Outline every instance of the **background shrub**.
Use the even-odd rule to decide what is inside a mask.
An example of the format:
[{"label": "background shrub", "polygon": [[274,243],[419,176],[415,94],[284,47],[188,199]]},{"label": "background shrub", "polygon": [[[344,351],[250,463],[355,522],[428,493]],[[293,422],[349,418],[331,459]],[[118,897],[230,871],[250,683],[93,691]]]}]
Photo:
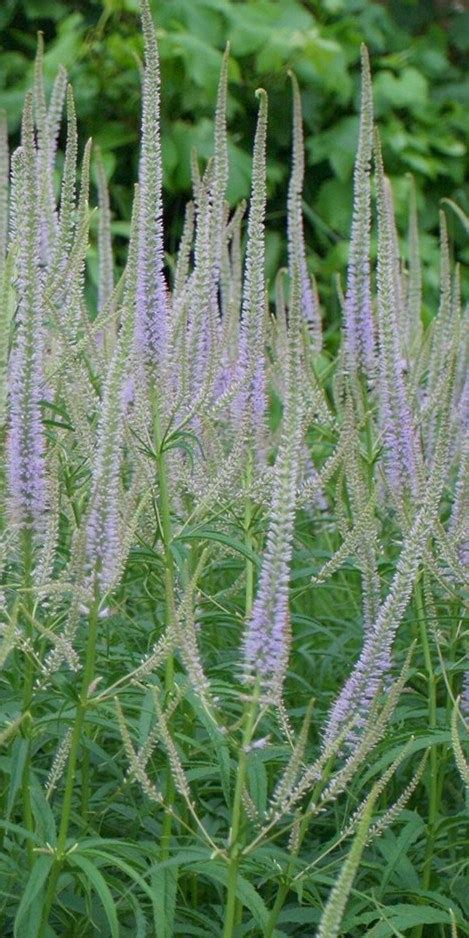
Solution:
[{"label": "background shrub", "polygon": [[[319,279],[322,298],[334,322],[338,311],[333,275],[345,267],[351,208],[351,177],[358,132],[359,42],[368,44],[372,61],[376,112],[381,128],[385,163],[394,188],[398,225],[406,229],[410,172],[416,180],[422,233],[422,258],[426,273],[427,292],[437,288],[437,254],[438,198],[449,197],[469,213],[469,190],[464,183],[469,97],[469,77],[464,71],[464,57],[469,47],[469,14],[464,4],[431,0],[392,0],[386,4],[364,0],[240,0],[153,0],[152,8],[158,31],[164,89],[162,118],[167,249],[173,255],[182,220],[182,208],[190,194],[190,154],[194,147],[202,159],[210,156],[213,134],[213,106],[224,44],[228,39],[231,46],[228,112],[230,131],[230,183],[228,195],[232,204],[248,196],[251,166],[250,148],[256,113],[255,89],[261,84],[268,90],[270,105],[269,139],[267,272],[270,276],[285,259],[282,238],[285,221],[285,197],[289,166],[291,92],[286,70],[294,68],[302,91],[306,138],[305,226],[309,268]],[[36,29],[44,30],[46,78],[51,82],[59,62],[66,66],[73,86],[84,140],[90,135],[101,150],[110,183],[115,235],[123,238],[119,255],[123,263],[129,227],[132,186],[137,174],[142,39],[139,28],[137,0],[81,0],[80,4],[62,0],[6,0],[0,11],[1,48],[0,107],[7,110],[10,131],[18,131],[24,92],[31,84]],[[461,261],[468,258],[464,227],[455,214],[450,219],[450,236]]]}]

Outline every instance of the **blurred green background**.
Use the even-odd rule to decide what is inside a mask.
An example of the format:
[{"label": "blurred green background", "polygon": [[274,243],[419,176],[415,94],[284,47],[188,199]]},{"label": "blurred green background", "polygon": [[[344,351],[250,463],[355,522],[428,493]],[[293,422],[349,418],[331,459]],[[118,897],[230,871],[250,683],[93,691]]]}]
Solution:
[{"label": "blurred green background", "polygon": [[[248,196],[256,102],[254,91],[260,84],[269,92],[269,218],[268,261],[269,273],[284,261],[285,202],[290,159],[291,97],[287,69],[294,68],[302,89],[307,155],[305,194],[306,232],[311,270],[319,275],[322,299],[334,296],[333,273],[344,269],[351,212],[351,179],[358,127],[359,45],[365,40],[371,53],[376,113],[383,139],[385,164],[394,186],[398,219],[402,232],[406,227],[410,172],[415,176],[423,234],[422,249],[430,286],[437,284],[437,231],[439,199],[447,195],[469,214],[469,193],[465,176],[469,105],[469,4],[438,0],[316,0],[151,0],[160,43],[163,89],[162,119],[168,252],[173,252],[181,224],[183,205],[190,194],[190,151],[194,146],[203,160],[211,153],[214,103],[222,52],[227,39],[231,45],[229,113],[231,160],[230,200]],[[136,0],[2,0],[0,7],[0,108],[5,108],[15,142],[25,89],[30,85],[37,30],[45,32],[47,77],[50,82],[59,63],[65,64],[74,87],[82,144],[89,135],[101,148],[110,181],[115,234],[122,253],[127,232],[133,183],[137,174],[140,103],[139,61],[143,55]],[[469,259],[463,223],[449,208],[451,240],[456,257]]]}]

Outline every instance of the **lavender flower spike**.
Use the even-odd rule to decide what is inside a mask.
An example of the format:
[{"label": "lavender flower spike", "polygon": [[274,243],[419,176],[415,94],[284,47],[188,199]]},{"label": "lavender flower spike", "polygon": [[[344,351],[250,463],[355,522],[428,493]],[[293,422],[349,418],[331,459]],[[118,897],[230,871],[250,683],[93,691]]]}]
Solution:
[{"label": "lavender flower spike", "polygon": [[128,375],[135,321],[137,222],[140,204],[138,188],[135,193],[128,261],[126,271],[126,282],[120,334],[109,367],[104,389],[100,422],[98,428],[97,448],[93,471],[92,500],[87,529],[87,555],[95,576],[94,588],[104,593],[114,586],[122,566],[122,556],[124,539],[121,535],[119,506],[121,461],[124,434],[126,402],[128,398]]},{"label": "lavender flower spike", "polygon": [[396,251],[392,195],[388,181],[384,176],[379,139],[376,135],[375,159],[376,163],[378,213],[378,269],[377,273],[379,344],[379,388],[381,419],[384,438],[384,455],[389,484],[400,506],[407,493],[415,494],[418,490],[421,474],[421,456],[403,371],[399,338],[399,306],[401,299],[396,287],[398,261]]},{"label": "lavender flower spike", "polygon": [[289,268],[291,277],[295,264],[300,270],[302,309],[310,334],[314,351],[320,351],[322,343],[321,324],[317,292],[313,289],[307,266],[304,238],[302,206],[302,196],[304,176],[304,144],[300,93],[296,77],[291,73],[293,100],[292,168],[288,194],[288,230]]},{"label": "lavender flower spike", "polygon": [[260,101],[253,154],[252,189],[249,211],[241,326],[239,346],[239,378],[246,376],[245,388],[239,396],[237,404],[238,415],[245,421],[247,407],[249,415],[247,419],[249,430],[255,441],[257,454],[263,462],[265,443],[266,404],[265,349],[265,234],[266,184],[266,164],[267,94],[262,88],[256,91]]},{"label": "lavender flower spike", "polygon": [[162,166],[160,132],[160,79],[157,41],[148,0],[142,0],[141,9],[145,54],[145,62],[143,83],[142,144],[139,169],[140,203],[139,236],[137,279],[136,336],[137,348],[146,365],[154,367],[161,364],[167,338],[167,292],[164,273],[162,184]]},{"label": "lavender flower spike", "polygon": [[264,688],[275,695],[282,683],[287,664],[289,643],[289,616],[288,593],[289,573],[292,554],[296,495],[300,456],[302,428],[302,401],[298,379],[300,364],[300,281],[298,268],[296,268],[292,289],[290,316],[287,386],[283,432],[274,472],[273,495],[270,522],[258,589],[244,640],[244,672],[246,678],[258,675]]},{"label": "lavender flower spike", "polygon": [[36,153],[34,137],[32,95],[27,95],[22,124],[22,146],[14,161],[17,217],[15,229],[18,240],[17,281],[18,304],[16,344],[11,355],[9,383],[10,389],[9,412],[8,462],[9,503],[13,520],[21,527],[29,527],[39,535],[46,501],[44,453],[45,445],[40,406],[43,389],[42,356],[43,345],[42,306],[42,287],[39,263],[40,238],[39,217],[39,197],[36,174]]},{"label": "lavender flower spike", "polygon": [[374,363],[374,346],[370,275],[370,248],[371,202],[370,171],[373,139],[373,109],[371,79],[367,49],[363,44],[361,48],[362,77],[361,104],[359,138],[354,174],[354,200],[347,282],[344,312],[345,318],[345,344],[349,370],[353,372],[359,370],[371,377],[373,373]]}]

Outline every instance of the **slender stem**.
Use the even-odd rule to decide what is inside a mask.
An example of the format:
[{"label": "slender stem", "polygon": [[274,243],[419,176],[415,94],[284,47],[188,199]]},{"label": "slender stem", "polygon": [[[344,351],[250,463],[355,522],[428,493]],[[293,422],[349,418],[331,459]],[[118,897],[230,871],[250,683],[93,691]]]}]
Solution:
[{"label": "slender stem", "polygon": [[[247,620],[251,613],[254,597],[254,566],[253,561],[247,558],[245,568],[245,619]],[[253,538],[251,528],[253,512],[252,502],[248,494],[245,501],[244,523],[245,543],[247,548],[251,551],[253,547]],[[234,912],[234,921],[236,925],[241,924],[243,913],[243,904],[236,896],[236,884],[238,868],[237,864],[233,862],[232,873],[233,880],[232,887],[234,894],[235,907]],[[252,453],[249,452],[246,471],[246,487],[248,490],[252,479]],[[242,799],[240,805],[240,826],[242,822],[243,812]]]},{"label": "slender stem", "polygon": [[253,696],[249,702],[245,715],[242,742],[239,757],[235,789],[232,808],[229,850],[227,893],[223,938],[232,938],[236,922],[236,895],[238,874],[242,844],[241,839],[243,814],[242,809],[242,795],[244,789],[247,765],[247,754],[254,730],[256,719],[260,688],[257,681]]},{"label": "slender stem", "polygon": [[67,770],[61,816],[61,820],[56,847],[56,856],[50,874],[46,896],[43,909],[43,917],[37,938],[43,938],[47,925],[55,894],[56,885],[66,856],[65,850],[71,814],[76,770],[82,731],[84,726],[90,686],[93,680],[95,668],[99,601],[96,599],[90,612],[85,663],[79,699],[77,706]]},{"label": "slender stem", "polygon": [[[163,446],[163,437],[158,405],[155,394],[152,399],[154,444],[157,455],[157,469],[159,492],[159,510],[164,553],[165,573],[165,626],[167,630],[172,626],[174,597],[175,575],[174,560],[171,547],[172,537],[172,526],[166,462]],[[161,861],[169,858],[173,815],[172,808],[174,804],[176,792],[170,766],[168,765],[166,775],[166,801],[167,809],[164,816],[160,847]],[[165,691],[167,695],[171,693],[174,687],[174,659],[171,653],[166,660],[165,681]]]},{"label": "slender stem", "polygon": [[271,938],[276,927],[278,918],[290,889],[294,871],[294,862],[299,852],[300,848],[308,829],[310,819],[308,815],[311,805],[315,804],[321,789],[325,787],[329,778],[332,760],[326,766],[322,777],[315,786],[310,797],[309,802],[304,815],[301,819],[296,839],[295,846],[292,851],[285,875],[285,880],[279,887],[274,904],[272,908],[266,928],[264,938]]},{"label": "slender stem", "polygon": [[[246,618],[250,615],[252,607],[254,594],[254,565],[251,559],[246,559],[246,576],[245,599],[245,614]],[[253,546],[253,539],[251,530],[252,516],[252,502],[248,495],[245,502],[244,525],[246,547],[251,551]],[[248,486],[251,481],[252,475],[252,459],[250,456],[246,473],[246,481]]]},{"label": "slender stem", "polygon": [[[436,746],[432,745],[430,752],[428,768],[428,781],[429,801],[426,848],[422,873],[422,890],[426,891],[430,888],[435,839],[436,824],[438,813],[438,755]],[[427,625],[421,581],[415,587],[415,604],[419,626],[420,636],[428,682],[428,719],[430,731],[435,730],[437,723],[436,682],[428,637]],[[414,928],[413,938],[421,938],[423,926],[419,925]]]},{"label": "slender stem", "polygon": [[[22,733],[27,741],[27,749],[22,778],[22,793],[24,824],[27,831],[32,834],[34,830],[34,819],[32,810],[30,776],[32,729],[32,722],[30,712],[32,697],[34,670],[33,660],[26,654],[26,661],[23,690],[23,711],[25,718],[22,728]],[[25,595],[24,604],[26,611],[25,629],[28,640],[32,642],[33,630],[31,618],[32,604],[32,565],[33,561],[31,532],[26,529],[23,533],[23,558]],[[34,860],[33,844],[32,838],[28,838],[27,845],[28,865],[32,867]]]}]

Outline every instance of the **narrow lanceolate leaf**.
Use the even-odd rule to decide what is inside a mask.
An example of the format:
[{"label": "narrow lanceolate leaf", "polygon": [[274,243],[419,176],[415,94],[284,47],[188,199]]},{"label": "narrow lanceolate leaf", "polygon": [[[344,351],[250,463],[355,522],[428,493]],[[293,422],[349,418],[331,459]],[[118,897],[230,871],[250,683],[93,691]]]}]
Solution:
[{"label": "narrow lanceolate leaf", "polygon": [[371,215],[370,173],[373,139],[373,110],[371,80],[367,48],[363,44],[361,48],[362,72],[362,79],[359,139],[354,174],[354,191],[353,212],[347,278],[347,286],[344,309],[346,351],[349,369],[355,373],[358,369],[371,378],[374,368],[374,333],[371,298],[370,267],[370,237]]},{"label": "narrow lanceolate leaf", "polygon": [[91,509],[88,520],[88,535],[87,552],[94,576],[94,589],[104,593],[115,585],[116,576],[122,569],[122,539],[120,529],[119,499],[121,482],[120,478],[126,407],[126,383],[134,334],[138,232],[138,223],[140,204],[140,193],[136,191],[133,210],[132,227],[126,275],[126,285],[121,330],[105,383],[97,439],[97,449],[93,469]]},{"label": "narrow lanceolate leaf", "polygon": [[380,418],[384,441],[384,454],[387,479],[397,502],[401,506],[409,494],[416,494],[419,488],[421,457],[406,384],[401,355],[398,311],[400,299],[397,288],[397,265],[394,222],[389,184],[384,175],[379,140],[376,136],[376,160],[378,219],[378,268],[377,275],[378,297],[379,381]]},{"label": "narrow lanceolate leaf", "polygon": [[319,351],[322,345],[321,324],[317,294],[312,284],[307,267],[303,225],[302,200],[304,173],[304,144],[300,93],[296,77],[291,73],[293,96],[293,130],[292,167],[289,186],[288,199],[288,223],[289,271],[291,276],[296,265],[300,271],[302,312],[307,324],[314,351]]},{"label": "narrow lanceolate leaf", "polygon": [[162,166],[160,132],[160,77],[157,41],[148,0],[142,0],[142,18],[145,58],[143,78],[142,140],[139,170],[140,206],[137,284],[136,339],[139,355],[146,365],[153,368],[162,363],[166,341],[167,296],[164,275],[162,185]]},{"label": "narrow lanceolate leaf", "polygon": [[244,671],[246,678],[259,677],[264,690],[271,692],[278,699],[288,662],[289,644],[289,581],[293,542],[293,535],[302,429],[302,399],[298,379],[300,371],[300,305],[301,301],[300,273],[297,267],[294,273],[290,311],[288,358],[288,373],[283,432],[275,466],[270,520],[257,593],[244,638]]},{"label": "narrow lanceolate leaf", "polygon": [[268,102],[266,92],[260,88],[257,93],[260,101],[253,156],[251,199],[249,208],[247,242],[239,353],[240,376],[244,379],[244,388],[237,403],[242,419],[247,421],[251,438],[254,443],[259,458],[264,459],[266,410],[265,337],[265,229],[266,191],[266,139]]},{"label": "narrow lanceolate leaf", "polygon": [[45,507],[45,477],[44,454],[45,442],[41,416],[40,402],[43,395],[42,357],[43,353],[43,297],[39,253],[40,243],[39,196],[37,185],[32,102],[32,95],[27,95],[22,124],[21,166],[18,173],[17,190],[17,211],[21,213],[22,223],[18,246],[17,269],[17,322],[15,343],[11,358],[9,383],[10,387],[8,457],[9,495],[12,518],[21,526],[32,526],[35,533],[39,533]]},{"label": "narrow lanceolate leaf", "polygon": [[98,194],[99,215],[98,220],[98,249],[99,269],[98,292],[98,310],[101,311],[109,301],[113,293],[114,283],[112,246],[110,200],[105,171],[101,156],[98,151],[96,163],[96,174]]}]

